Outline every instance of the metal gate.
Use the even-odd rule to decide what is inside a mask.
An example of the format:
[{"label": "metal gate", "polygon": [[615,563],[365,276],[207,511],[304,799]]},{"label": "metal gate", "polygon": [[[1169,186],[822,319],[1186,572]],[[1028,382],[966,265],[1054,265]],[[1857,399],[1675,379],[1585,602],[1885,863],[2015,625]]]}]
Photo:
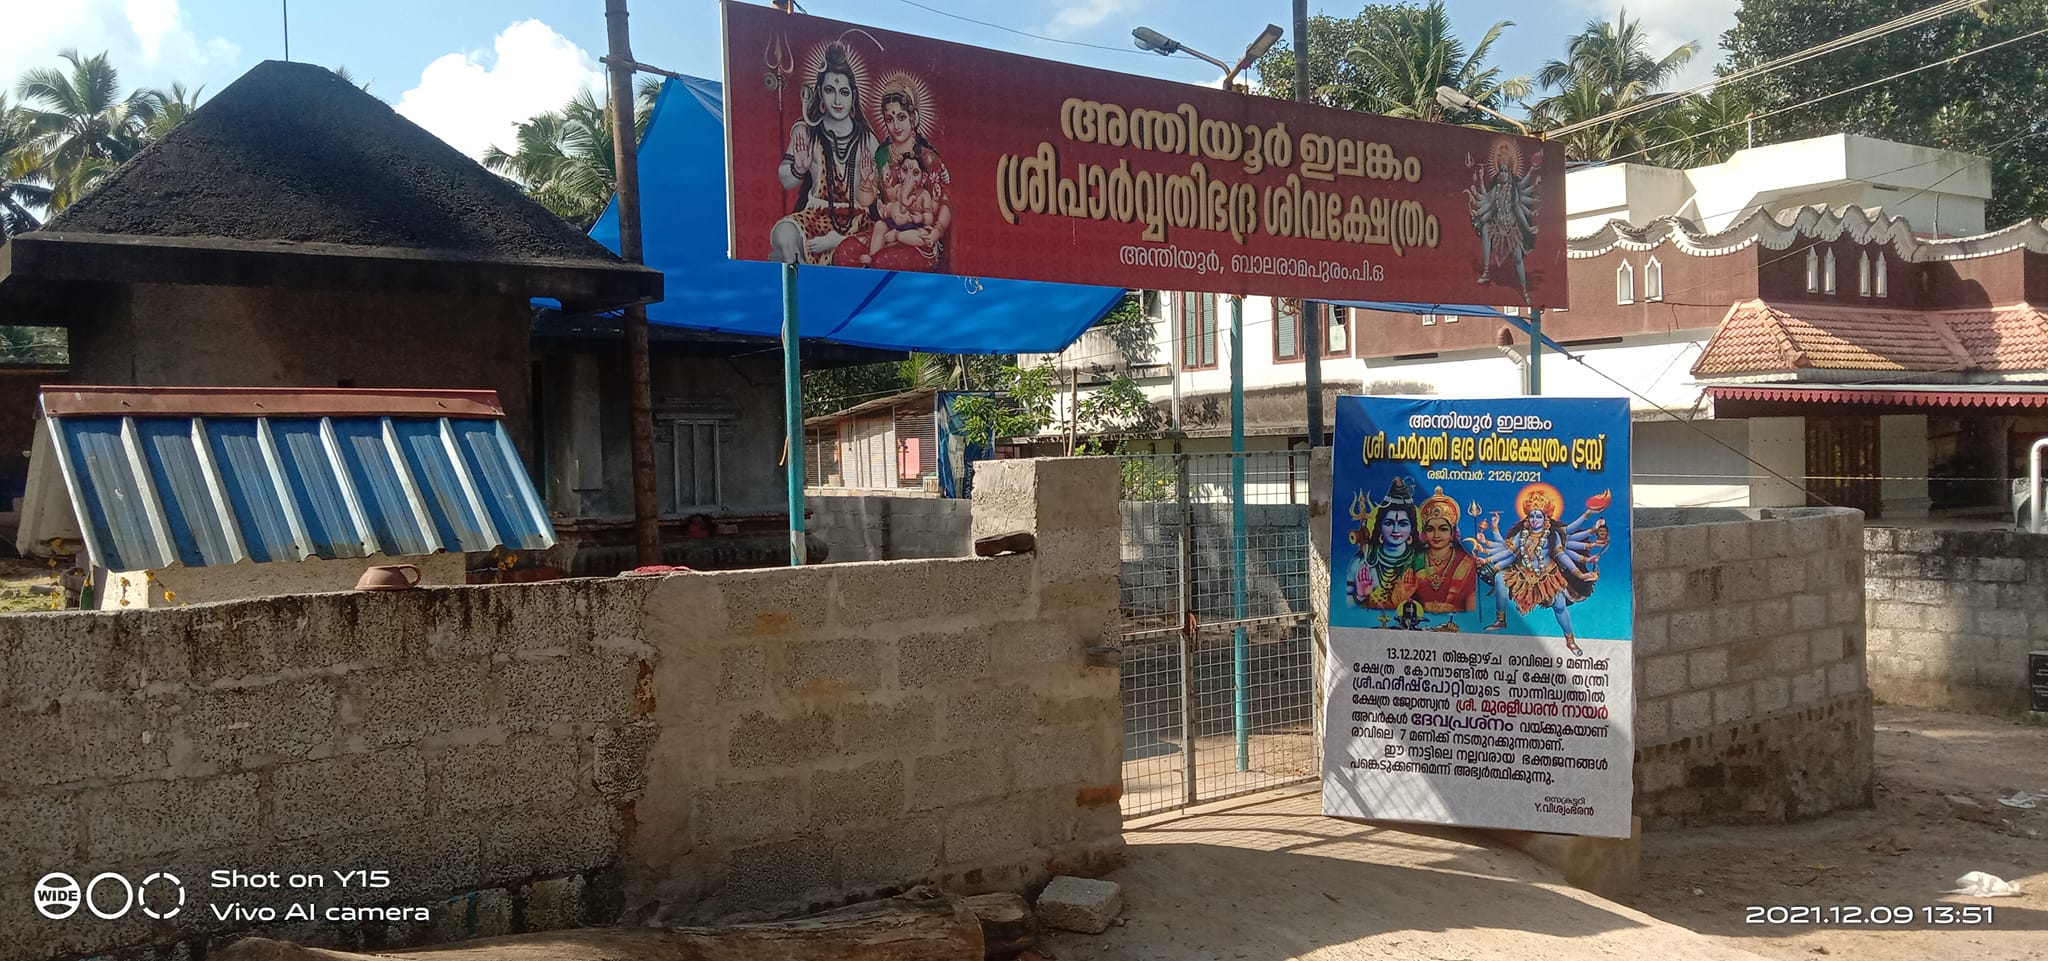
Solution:
[{"label": "metal gate", "polygon": [[[1121,601],[1123,617],[1124,815],[1155,813],[1313,779],[1320,769],[1313,722],[1315,684],[1310,600],[1306,452],[1123,456]],[[1234,461],[1242,461],[1242,484],[1233,480]]]}]

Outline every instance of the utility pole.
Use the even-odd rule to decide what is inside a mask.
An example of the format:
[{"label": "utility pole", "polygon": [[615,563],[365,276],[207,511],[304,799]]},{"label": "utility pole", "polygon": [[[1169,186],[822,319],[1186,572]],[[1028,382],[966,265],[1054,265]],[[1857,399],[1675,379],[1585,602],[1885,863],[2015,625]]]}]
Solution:
[{"label": "utility pole", "polygon": [[[629,377],[631,468],[633,490],[636,561],[641,566],[660,564],[660,542],[656,498],[648,322],[644,305],[635,304],[624,309],[624,357]],[[631,264],[643,263],[637,160],[637,131],[633,84],[635,60],[630,49],[627,0],[605,0],[608,35],[608,58],[620,232],[620,256]]]},{"label": "utility pole", "polygon": [[[1324,414],[1321,404],[1321,360],[1323,336],[1322,305],[1304,298],[1300,301],[1299,322],[1301,326],[1304,360],[1305,388],[1307,404],[1307,429],[1311,449],[1325,444]],[[1295,101],[1303,103],[1310,103],[1308,56],[1309,50],[1307,0],[1293,0],[1294,87]]]}]

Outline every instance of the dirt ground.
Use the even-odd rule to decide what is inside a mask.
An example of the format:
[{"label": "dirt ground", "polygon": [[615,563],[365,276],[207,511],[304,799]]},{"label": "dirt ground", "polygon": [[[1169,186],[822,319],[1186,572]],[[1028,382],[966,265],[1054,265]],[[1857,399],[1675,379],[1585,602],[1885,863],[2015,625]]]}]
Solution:
[{"label": "dirt ground", "polygon": [[38,586],[54,588],[58,582],[58,573],[47,560],[15,558],[0,558],[0,614],[60,609],[62,605],[62,594],[37,593],[31,589]]},{"label": "dirt ground", "polygon": [[[1866,961],[2048,959],[2048,797],[2032,810],[2003,806],[1998,800],[2023,791],[2048,795],[2048,725],[1882,706],[1876,712],[1876,807],[1793,825],[1652,832],[1645,837],[1643,889],[1627,902],[1646,913],[1769,958],[1792,959],[1839,956]],[[1913,924],[1842,926],[1749,924],[1751,905],[1883,906],[1915,908]],[[2022,885],[2022,897],[1979,898],[1947,894],[1957,876],[1979,870]],[[1980,905],[1992,908],[1989,925],[1926,924],[1917,909],[1937,905]],[[1978,807],[1958,809],[1948,795],[1968,796]]]},{"label": "dirt ground", "polygon": [[[1124,885],[1123,923],[1101,936],[1062,934],[1048,940],[1046,955],[1066,961],[1332,961],[1377,958],[1455,961],[1652,957],[1660,961],[1851,958],[1861,961],[2048,961],[2048,796],[2031,810],[1998,803],[2021,792],[2048,795],[2048,725],[1882,706],[1877,710],[1875,807],[1794,825],[1708,828],[1650,833],[1645,839],[1641,889],[1614,902],[1566,886],[1553,870],[1466,832],[1420,832],[1325,819],[1316,794],[1258,796],[1188,816],[1142,819],[1131,823],[1127,866],[1111,877]],[[1912,923],[1879,925],[1750,925],[1749,907],[1800,906],[1912,909]],[[2019,897],[1979,898],[1944,893],[1971,870],[2021,884]],[[1990,924],[1931,924],[1919,909],[1940,906],[1990,907]]]}]

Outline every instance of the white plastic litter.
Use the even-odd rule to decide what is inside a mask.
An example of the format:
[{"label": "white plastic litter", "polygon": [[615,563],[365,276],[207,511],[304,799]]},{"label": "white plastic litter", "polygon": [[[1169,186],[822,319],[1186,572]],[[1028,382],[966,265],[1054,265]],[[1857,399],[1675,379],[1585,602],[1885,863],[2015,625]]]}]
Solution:
[{"label": "white plastic litter", "polygon": [[1998,897],[2017,896],[2021,894],[2020,886],[2016,883],[2007,881],[1981,871],[1972,871],[1956,879],[1956,888],[1944,893],[1981,897]]},{"label": "white plastic litter", "polygon": [[2006,806],[2019,809],[2035,809],[2041,796],[2022,791],[2010,797],[1999,799],[1999,803]]}]

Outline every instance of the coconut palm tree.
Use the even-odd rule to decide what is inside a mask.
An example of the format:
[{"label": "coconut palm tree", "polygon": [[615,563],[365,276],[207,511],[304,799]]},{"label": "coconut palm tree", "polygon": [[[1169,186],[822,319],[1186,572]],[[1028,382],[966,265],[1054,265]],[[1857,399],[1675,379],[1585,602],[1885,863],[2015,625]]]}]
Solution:
[{"label": "coconut palm tree", "polygon": [[[615,159],[610,112],[591,90],[582,90],[560,110],[538,115],[517,126],[514,150],[491,146],[481,159],[484,167],[518,181],[532,198],[574,225],[587,228],[601,215],[615,189]],[[661,87],[659,81],[643,81],[636,93],[636,130],[643,137]]]},{"label": "coconut palm tree", "polygon": [[148,89],[120,93],[118,74],[104,53],[86,58],[73,49],[59,55],[71,65],[69,71],[46,67],[28,70],[16,87],[28,116],[34,146],[46,159],[52,192],[50,209],[61,210],[145,145],[148,125],[162,111],[161,94]]},{"label": "coconut palm tree", "polygon": [[[1547,61],[1536,75],[1540,87],[1557,92],[1536,103],[1531,118],[1543,126],[1556,127],[1591,118],[1651,100],[1700,51],[1699,43],[1682,44],[1660,57],[1650,53],[1649,39],[1639,20],[1629,20],[1624,9],[1613,23],[1592,20],[1568,42],[1565,59]],[[1630,116],[1566,138],[1567,155],[1573,159],[1599,159],[1644,147],[1645,121]]]},{"label": "coconut palm tree", "polygon": [[51,190],[45,175],[45,157],[34,145],[34,135],[27,112],[8,103],[5,93],[0,91],[0,236],[7,236],[41,227],[41,213],[49,208]]},{"label": "coconut palm tree", "polygon": [[145,125],[144,138],[150,142],[155,142],[185,120],[199,105],[203,86],[189,90],[180,82],[174,82],[168,91],[160,90],[151,91],[160,108],[156,115]]},{"label": "coconut palm tree", "polygon": [[[1503,77],[1500,68],[1485,65],[1492,46],[1512,21],[1495,22],[1468,54],[1452,30],[1443,0],[1432,0],[1425,7],[1390,7],[1369,21],[1364,41],[1351,47],[1347,54],[1368,78],[1366,110],[1387,115],[1435,122],[1445,119],[1445,110],[1437,99],[1436,88],[1446,85],[1489,107],[1499,109],[1527,95],[1532,88],[1528,77]],[[1473,110],[1469,119],[1477,125],[1492,127],[1500,121]]]},{"label": "coconut palm tree", "polygon": [[1645,126],[1649,162],[1660,166],[1682,168],[1718,163],[1747,144],[1746,122],[1755,106],[1740,83],[1722,82],[1704,94],[1693,95],[1670,107],[1647,112],[1651,118]]}]

